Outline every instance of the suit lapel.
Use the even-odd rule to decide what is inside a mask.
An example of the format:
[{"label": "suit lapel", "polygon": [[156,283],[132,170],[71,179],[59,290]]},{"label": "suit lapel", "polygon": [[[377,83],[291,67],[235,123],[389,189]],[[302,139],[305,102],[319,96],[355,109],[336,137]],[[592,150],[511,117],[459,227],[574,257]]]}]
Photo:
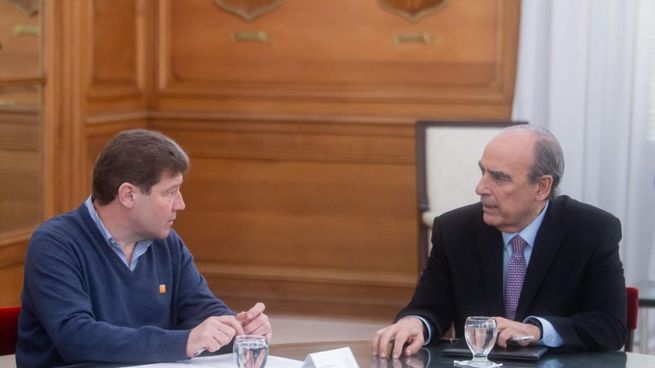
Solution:
[{"label": "suit lapel", "polygon": [[480,262],[483,272],[484,279],[482,282],[486,296],[487,306],[489,315],[504,315],[503,308],[503,243],[501,233],[496,229],[483,223],[477,242],[478,251],[481,257]]},{"label": "suit lapel", "polygon": [[550,202],[549,207],[537,234],[524,281],[516,313],[517,320],[521,320],[527,317],[526,313],[538,291],[562,244],[565,236],[568,230],[562,218],[560,208],[560,202],[556,199]]}]

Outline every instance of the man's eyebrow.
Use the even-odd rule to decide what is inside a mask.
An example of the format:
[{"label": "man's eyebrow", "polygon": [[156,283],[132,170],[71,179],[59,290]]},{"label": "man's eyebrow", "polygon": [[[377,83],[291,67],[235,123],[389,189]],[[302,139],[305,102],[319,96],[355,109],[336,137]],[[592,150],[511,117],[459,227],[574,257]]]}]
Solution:
[{"label": "man's eyebrow", "polygon": [[492,176],[497,179],[507,180],[511,179],[511,176],[501,171],[499,171],[488,169],[483,166],[481,162],[478,162],[478,165],[483,173],[486,171],[487,172]]},{"label": "man's eyebrow", "polygon": [[169,191],[175,190],[181,187],[182,183],[178,183],[180,184],[174,184],[169,186],[164,189],[164,191],[168,192]]},{"label": "man's eyebrow", "polygon": [[488,172],[494,177],[498,179],[507,180],[511,179],[511,176],[501,171],[497,171],[491,170],[489,168]]}]

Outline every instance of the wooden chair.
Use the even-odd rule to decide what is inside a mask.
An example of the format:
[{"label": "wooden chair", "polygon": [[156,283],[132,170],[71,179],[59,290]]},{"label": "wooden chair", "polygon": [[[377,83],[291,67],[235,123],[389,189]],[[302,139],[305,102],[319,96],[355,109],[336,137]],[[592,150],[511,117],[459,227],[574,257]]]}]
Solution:
[{"label": "wooden chair", "polygon": [[627,299],[627,325],[628,333],[625,344],[624,349],[627,352],[633,352],[634,336],[634,332],[637,327],[638,317],[639,289],[635,287],[626,287]]},{"label": "wooden chair", "polygon": [[21,308],[20,306],[13,306],[11,307],[4,307],[0,308],[0,355],[7,355],[15,353],[17,338],[17,330],[18,318]]}]

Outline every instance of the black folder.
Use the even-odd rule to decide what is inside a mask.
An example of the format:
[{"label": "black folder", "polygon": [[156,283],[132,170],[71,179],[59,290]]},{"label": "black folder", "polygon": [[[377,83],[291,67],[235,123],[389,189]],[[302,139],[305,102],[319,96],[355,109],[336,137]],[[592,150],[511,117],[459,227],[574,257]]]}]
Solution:
[{"label": "black folder", "polygon": [[[505,359],[510,360],[535,361],[539,360],[548,350],[547,346],[535,345],[530,345],[526,347],[512,346],[505,349],[495,346],[490,353],[488,357],[490,359],[497,359],[501,360]],[[464,339],[460,339],[442,350],[443,354],[448,356],[452,356],[472,358],[472,354]]]}]

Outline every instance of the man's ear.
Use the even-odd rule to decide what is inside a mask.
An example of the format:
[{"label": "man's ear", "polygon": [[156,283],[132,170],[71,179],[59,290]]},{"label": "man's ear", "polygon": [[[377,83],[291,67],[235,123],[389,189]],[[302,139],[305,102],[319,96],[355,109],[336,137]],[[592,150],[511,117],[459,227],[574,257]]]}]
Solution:
[{"label": "man's ear", "polygon": [[547,199],[551,191],[553,183],[553,177],[550,175],[542,175],[537,182],[537,187],[536,200],[543,201]]},{"label": "man's ear", "polygon": [[118,189],[117,198],[124,207],[131,208],[134,206],[136,200],[137,188],[133,185],[129,183],[125,182],[120,185]]}]

